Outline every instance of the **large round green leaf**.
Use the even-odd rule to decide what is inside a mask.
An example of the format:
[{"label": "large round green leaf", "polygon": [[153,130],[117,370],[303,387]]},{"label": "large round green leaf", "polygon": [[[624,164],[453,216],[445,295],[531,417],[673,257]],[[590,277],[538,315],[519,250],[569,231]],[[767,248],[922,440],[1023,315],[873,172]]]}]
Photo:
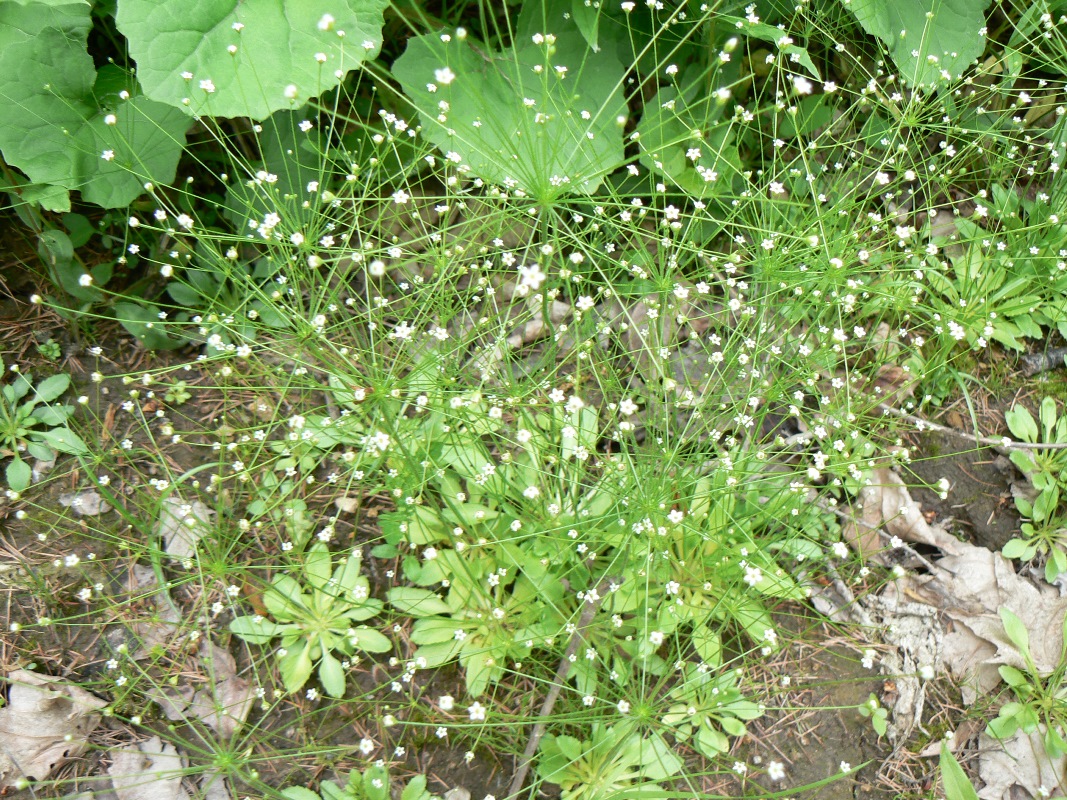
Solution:
[{"label": "large round green leaf", "polygon": [[946,80],[955,80],[981,55],[985,47],[985,10],[990,0],[942,0],[932,3],[927,0],[842,0],[867,32],[881,40],[887,46],[903,80],[910,84],[930,87]]},{"label": "large round green leaf", "polygon": [[526,3],[516,26],[520,31],[535,30],[535,34],[518,36],[514,48],[493,52],[480,43],[434,33],[410,39],[404,54],[394,64],[393,73],[418,110],[424,136],[440,148],[460,168],[492,182],[523,191],[540,202],[550,202],[562,195],[591,193],[598,188],[606,175],[624,163],[623,127],[628,111],[621,87],[625,72],[616,55],[603,50],[594,53],[573,21],[560,10],[561,3],[546,4],[540,26],[530,18],[541,4]]},{"label": "large round green leaf", "polygon": [[[6,77],[0,84],[0,102],[9,112],[0,130],[0,148],[6,161],[24,172],[36,184],[81,191],[85,200],[107,207],[125,206],[141,194],[147,181],[166,183],[173,177],[189,122],[180,112],[141,97],[127,75],[128,100],[110,96],[103,106],[96,95],[97,72],[85,46],[89,25],[88,6],[74,4],[53,8],[38,4],[23,6],[0,4],[0,73]],[[53,208],[69,207],[69,200],[63,195],[50,202]],[[122,72],[115,67],[105,67],[100,74],[109,83],[113,77],[104,71]]]},{"label": "large round green leaf", "polygon": [[138,66],[138,77],[148,98],[184,109],[187,113],[226,117],[247,116],[262,120],[278,109],[295,107],[337,85],[346,73],[379,53],[385,0],[125,0],[119,0],[116,21]]}]

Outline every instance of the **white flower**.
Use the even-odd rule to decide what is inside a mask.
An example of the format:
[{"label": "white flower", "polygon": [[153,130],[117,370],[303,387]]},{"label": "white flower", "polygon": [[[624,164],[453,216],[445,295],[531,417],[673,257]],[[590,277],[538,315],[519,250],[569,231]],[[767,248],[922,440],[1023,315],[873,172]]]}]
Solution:
[{"label": "white flower", "polygon": [[618,711],[622,714],[628,714],[631,708],[631,706],[629,702],[625,700],[620,700],[617,705]]},{"label": "white flower", "polygon": [[204,79],[199,82],[200,89],[210,94],[215,92],[216,88],[212,80],[208,79]]},{"label": "white flower", "polygon": [[537,291],[545,280],[547,276],[543,271],[538,263],[519,267],[520,281],[521,285],[526,287],[530,290]]},{"label": "white flower", "polygon": [[363,755],[369,755],[375,750],[375,744],[373,740],[368,738],[362,738],[359,743],[358,748]]},{"label": "white flower", "polygon": [[634,401],[629,398],[624,398],[619,404],[619,410],[623,415],[630,416],[637,412],[638,407]]},{"label": "white flower", "polygon": [[89,287],[93,282],[93,276],[88,273],[83,273],[79,278],[79,282],[80,286],[85,287]]},{"label": "white flower", "polygon": [[112,126],[116,124],[117,118],[115,114],[107,114],[104,118],[105,125]]},{"label": "white flower", "polygon": [[445,695],[438,698],[438,706],[443,711],[451,711],[454,706],[454,698],[449,695]]},{"label": "white flower", "polygon": [[455,80],[456,76],[454,72],[447,66],[443,68],[435,70],[434,75],[437,82],[442,85],[448,85]]},{"label": "white flower", "polygon": [[664,634],[659,631],[654,631],[649,634],[649,640],[653,645],[658,646],[662,645],[664,638]]},{"label": "white flower", "polygon": [[484,721],[486,717],[486,709],[478,702],[474,702],[468,709],[469,717],[471,721]]},{"label": "white flower", "polygon": [[744,582],[750,586],[755,587],[762,579],[762,573],[760,569],[761,568],[749,566],[745,568],[745,573]]},{"label": "white flower", "polygon": [[101,158],[104,160],[109,162],[113,160],[115,156],[114,150],[109,149],[102,151]]},{"label": "white flower", "polygon": [[324,13],[316,25],[320,31],[328,31],[332,29],[336,20],[330,13]]},{"label": "white flower", "polygon": [[785,769],[783,763],[776,761],[772,761],[768,763],[767,776],[774,781],[779,781],[785,778]]}]

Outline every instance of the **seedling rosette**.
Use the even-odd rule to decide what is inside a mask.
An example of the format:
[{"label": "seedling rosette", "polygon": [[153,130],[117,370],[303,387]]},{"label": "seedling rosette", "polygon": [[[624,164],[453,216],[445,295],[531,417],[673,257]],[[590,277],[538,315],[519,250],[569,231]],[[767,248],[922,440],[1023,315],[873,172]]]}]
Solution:
[{"label": "seedling rosette", "polygon": [[16,374],[15,379],[0,390],[0,456],[12,458],[6,469],[6,481],[11,490],[20,492],[29,487],[32,479],[32,468],[23,458],[23,453],[45,462],[53,461],[59,452],[74,455],[87,455],[88,447],[66,424],[74,409],[69,405],[58,405],[51,403],[66,391],[70,384],[70,377],[65,374],[54,375],[40,382],[35,389],[30,375]]},{"label": "seedling rosette", "polygon": [[286,574],[277,574],[263,593],[263,603],[273,622],[260,615],[239,616],[231,622],[230,629],[237,637],[254,644],[265,644],[276,638],[282,639],[277,653],[279,668],[285,689],[290,692],[301,690],[315,670],[324,689],[332,697],[342,697],[345,691],[345,669],[335,652],[347,657],[358,651],[379,653],[390,651],[391,643],[383,634],[367,626],[354,624],[375,616],[382,611],[382,601],[370,597],[368,580],[359,574],[363,560],[356,554],[348,555],[334,569],[331,554],[324,543],[317,542],[306,552],[303,564],[305,584]]}]

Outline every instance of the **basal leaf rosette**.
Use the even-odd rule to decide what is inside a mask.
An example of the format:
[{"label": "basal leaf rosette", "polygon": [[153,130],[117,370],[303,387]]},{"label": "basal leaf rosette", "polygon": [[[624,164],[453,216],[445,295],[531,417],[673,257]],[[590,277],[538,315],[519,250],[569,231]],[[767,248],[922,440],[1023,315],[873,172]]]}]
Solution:
[{"label": "basal leaf rosette", "polygon": [[294,107],[337,86],[347,73],[377,55],[382,42],[381,33],[386,0],[192,0],[188,2],[149,0],[120,0],[116,16],[117,26],[126,38],[144,90],[151,99],[183,109],[188,114],[264,119],[276,110]]},{"label": "basal leaf rosette", "polygon": [[[466,36],[437,33],[411,38],[404,54],[395,63],[392,71],[419,113],[423,135],[440,148],[459,169],[499,185],[522,192],[543,203],[568,194],[590,194],[624,159],[622,132],[628,110],[621,88],[624,70],[616,55],[591,50],[575,24],[559,15],[557,24],[551,24],[554,15],[547,15],[552,29],[534,33],[504,50],[494,51]],[[527,30],[531,26],[520,17],[516,30]]]},{"label": "basal leaf rosette", "polygon": [[265,644],[276,638],[282,639],[277,653],[279,668],[286,691],[294,692],[303,687],[316,669],[322,686],[331,697],[342,697],[345,690],[345,668],[334,652],[347,656],[359,651],[386,652],[392,648],[389,640],[379,632],[365,625],[354,624],[378,615],[382,608],[382,601],[369,597],[369,582],[360,574],[362,559],[356,554],[348,555],[335,567],[325,543],[317,542],[306,553],[303,564],[303,582],[287,574],[277,574],[262,595],[263,604],[273,620],[260,615],[239,616],[231,622],[230,629],[239,638],[254,644]]}]

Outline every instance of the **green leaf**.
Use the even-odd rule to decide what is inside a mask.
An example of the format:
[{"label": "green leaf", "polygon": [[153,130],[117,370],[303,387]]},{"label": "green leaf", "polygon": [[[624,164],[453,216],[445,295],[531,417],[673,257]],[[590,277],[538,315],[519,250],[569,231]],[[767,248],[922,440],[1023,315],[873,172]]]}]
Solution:
[{"label": "green leaf", "polygon": [[1025,673],[1009,665],[1002,665],[998,667],[998,671],[1004,681],[1011,687],[1020,687],[1028,685],[1030,682]]},{"label": "green leaf", "polygon": [[[127,205],[143,193],[145,183],[166,184],[172,182],[184,146],[189,120],[181,111],[153,101],[138,93],[131,92],[131,98],[116,105],[110,110],[103,108],[88,120],[85,139],[92,142],[86,157],[86,179],[80,187],[83,199],[106,208],[115,208]],[[105,121],[106,113],[113,113],[117,119],[113,125]],[[109,150],[115,154],[112,160],[103,160],[102,154]]]},{"label": "green leaf", "polygon": [[263,594],[263,601],[266,608],[272,615],[280,619],[290,619],[301,614],[306,608],[305,597],[299,583],[289,575],[279,574],[273,578],[271,584]]},{"label": "green leaf", "polygon": [[694,83],[683,92],[673,86],[662,87],[647,105],[638,127],[641,163],[651,170],[667,178],[681,190],[696,197],[706,197],[727,191],[741,168],[740,156],[733,140],[731,120],[724,117],[725,106],[703,87]]},{"label": "green leaf", "polygon": [[450,641],[444,641],[437,643],[421,645],[416,651],[414,655],[415,658],[424,658],[428,667],[436,667],[448,662],[454,657],[462,645],[458,642]]},{"label": "green leaf", "polygon": [[460,626],[452,619],[444,619],[437,617],[418,619],[411,633],[411,639],[415,644],[424,645],[453,642],[455,638],[455,632]]},{"label": "green leaf", "polygon": [[317,541],[304,555],[304,569],[309,583],[316,588],[323,588],[331,578],[332,562],[331,555],[325,544]]},{"label": "green leaf", "polygon": [[298,644],[284,656],[279,659],[279,668],[286,691],[295,692],[304,686],[310,677],[313,667],[310,655],[311,643],[305,641]]},{"label": "green leaf", "polygon": [[1055,400],[1051,397],[1046,396],[1042,401],[1039,408],[1039,417],[1044,433],[1044,441],[1049,442],[1054,441],[1054,433],[1057,417],[1057,409]]},{"label": "green leaf", "polygon": [[337,585],[338,593],[350,593],[358,586],[362,584],[364,589],[368,588],[365,579],[361,581],[362,558],[349,554],[334,571],[333,582]]},{"label": "green leaf", "polygon": [[480,697],[485,691],[491,681],[495,680],[499,671],[493,650],[479,649],[470,652],[464,651],[461,655],[461,662],[465,670],[465,683],[468,694],[472,697]]},{"label": "green leaf", "polygon": [[389,777],[387,769],[383,766],[372,765],[366,769],[363,775],[363,790],[367,800],[389,800],[390,795],[389,790]]},{"label": "green leaf", "polygon": [[390,604],[399,610],[420,617],[428,616],[436,614],[449,614],[453,611],[448,604],[434,593],[428,590],[408,587],[396,587],[389,590],[387,596]]},{"label": "green leaf", "polygon": [[52,376],[38,383],[35,389],[35,399],[40,402],[50,402],[56,399],[66,391],[70,383],[70,375],[60,373]]},{"label": "green leaf", "polygon": [[722,664],[722,648],[721,639],[717,632],[711,630],[703,624],[693,629],[692,640],[694,648],[703,661],[714,669]]},{"label": "green leaf", "polygon": [[281,794],[290,800],[321,800],[320,796],[311,790],[304,787],[294,786],[281,790]]},{"label": "green leaf", "polygon": [[1012,643],[1016,645],[1022,655],[1029,661],[1030,660],[1029,641],[1029,633],[1024,623],[1011,611],[1005,605],[998,609],[1007,634]]},{"label": "green leaf", "polygon": [[872,726],[876,733],[880,736],[884,736],[887,731],[887,713],[885,709],[878,709],[873,713],[871,718]]},{"label": "green leaf", "polygon": [[253,644],[265,644],[279,634],[281,626],[271,621],[253,616],[241,616],[233,619],[229,626],[231,632],[243,640]]},{"label": "green leaf", "polygon": [[944,82],[940,72],[947,69],[953,80],[960,78],[965,69],[977,60],[985,48],[985,10],[990,0],[939,0],[935,4],[925,0],[841,0],[867,32],[881,40],[887,47],[904,81],[921,86],[931,87]]},{"label": "green leaf", "polygon": [[787,32],[773,25],[760,22],[753,23],[746,19],[724,16],[722,21],[731,23],[732,28],[747,36],[774,44],[782,55],[793,61],[802,65],[815,80],[822,81],[821,76],[806,48],[795,44],[785,44]]},{"label": "green leaf", "polygon": [[1010,738],[1019,728],[1019,724],[1014,716],[1004,715],[1004,711],[1002,708],[1001,715],[989,722],[986,729],[987,734],[1000,740]]},{"label": "green leaf", "polygon": [[571,0],[571,16],[586,42],[594,53],[599,51],[599,40],[600,2],[595,3],[590,0]]},{"label": "green leaf", "polygon": [[59,406],[53,405],[49,406],[38,407],[33,410],[32,417],[41,425],[51,427],[62,425],[69,417],[72,411],[71,406]]},{"label": "green leaf", "polygon": [[354,636],[357,640],[356,648],[367,652],[380,653],[389,652],[392,648],[392,644],[388,638],[376,630],[366,626],[358,626],[354,628]]},{"label": "green leaf", "polygon": [[30,441],[26,443],[27,447],[27,453],[35,458],[46,462],[55,459],[56,453],[45,445],[38,442]]},{"label": "green leaf", "polygon": [[1002,553],[1005,558],[1011,559],[1028,560],[1034,556],[1036,549],[1025,540],[1019,538],[1015,538],[1008,541],[1002,548]]},{"label": "green leaf", "polygon": [[[190,122],[179,111],[150,102],[134,91],[129,99],[107,109],[100,106],[93,92],[97,72],[85,46],[90,22],[88,6],[73,4],[52,8],[0,4],[0,68],[7,77],[0,88],[0,101],[14,111],[0,128],[0,147],[6,160],[23,171],[36,184],[50,184],[82,192],[85,200],[109,207],[124,206],[143,193],[145,181],[164,183],[171,181],[184,143],[184,134]],[[41,18],[29,24],[20,16],[32,12]],[[101,157],[108,150],[113,152],[110,161]],[[109,113],[116,117],[113,125],[106,117]]]},{"label": "green leaf", "polygon": [[82,439],[67,428],[54,428],[56,429],[34,432],[34,437],[45,442],[50,447],[59,452],[74,455],[85,455],[89,454],[89,449]]},{"label": "green leaf", "polygon": [[299,127],[301,122],[314,118],[314,113],[304,109],[293,111],[278,111],[264,121],[256,137],[262,157],[260,167],[278,178],[273,183],[257,182],[250,187],[246,181],[233,181],[228,188],[226,196],[226,214],[239,230],[248,230],[250,220],[262,220],[263,216],[281,206],[289,210],[286,221],[295,226],[307,221],[317,210],[310,206],[306,209],[299,203],[287,202],[286,198],[308,198],[307,185],[322,178],[323,165],[320,151],[324,145],[322,132],[316,127],[305,133]]},{"label": "green leaf", "polygon": [[28,463],[16,457],[8,465],[6,469],[6,479],[9,489],[20,493],[29,487],[32,479],[32,471]]},{"label": "green leaf", "polygon": [[[569,12],[570,0],[545,4],[524,3],[523,15],[544,14],[543,22],[534,29],[550,31],[557,37],[554,45],[534,43],[528,36],[517,40],[515,48],[495,52],[470,39],[442,42],[438,32],[410,39],[404,53],[393,65],[393,73],[418,110],[424,136],[472,173],[494,183],[522,190],[542,204],[573,193],[589,194],[598,188],[607,174],[624,162],[621,120],[626,120],[627,109],[621,86],[625,71],[614,53],[592,52],[573,20],[564,20],[564,8]],[[440,121],[441,103],[448,103],[444,122]],[[562,78],[556,71],[557,67],[567,68]],[[521,15],[516,27],[526,28]]]},{"label": "green leaf", "polygon": [[1022,441],[1033,443],[1039,442],[1039,430],[1037,425],[1030,413],[1025,407],[1018,406],[1005,412],[1005,420],[1012,434]]},{"label": "green leaf", "polygon": [[345,673],[339,660],[323,648],[323,654],[318,667],[318,675],[323,687],[328,695],[335,698],[341,698],[345,692]]},{"label": "green leaf", "polygon": [[977,793],[968,779],[959,763],[949,749],[946,742],[942,741],[941,745],[939,762],[943,787],[945,792],[946,800],[978,800]]},{"label": "green leaf", "polygon": [[659,734],[652,733],[647,739],[641,741],[641,758],[644,769],[642,770],[644,777],[654,780],[662,780],[676,774],[682,767],[684,762],[665,741]]},{"label": "green leaf", "polygon": [[426,776],[420,774],[412,777],[402,792],[400,800],[431,800],[432,797],[426,788]]},{"label": "green leaf", "polygon": [[185,344],[184,340],[169,337],[165,324],[159,320],[160,309],[156,306],[124,301],[114,303],[112,307],[116,319],[128,332],[139,340],[147,348],[153,350],[168,350],[177,348]]},{"label": "green leaf", "polygon": [[1058,576],[1067,572],[1067,553],[1058,548],[1054,548],[1049,551],[1049,556],[1045,569],[1046,581],[1053,584]]},{"label": "green leaf", "polygon": [[695,738],[696,744],[703,754],[709,758],[717,758],[721,753],[725,752],[730,748],[729,739],[721,732],[713,728],[706,725],[701,725]]},{"label": "green leaf", "polygon": [[[265,119],[278,109],[295,107],[338,85],[345,74],[377,56],[382,41],[381,32],[386,0],[191,0],[182,4],[155,0],[121,0],[115,17],[119,30],[126,37],[131,57],[137,62],[139,78],[148,97],[183,110],[187,114]],[[200,86],[203,80],[212,81],[213,93]],[[191,79],[182,78],[182,73],[191,73]],[[324,53],[324,63],[315,57]]]}]

